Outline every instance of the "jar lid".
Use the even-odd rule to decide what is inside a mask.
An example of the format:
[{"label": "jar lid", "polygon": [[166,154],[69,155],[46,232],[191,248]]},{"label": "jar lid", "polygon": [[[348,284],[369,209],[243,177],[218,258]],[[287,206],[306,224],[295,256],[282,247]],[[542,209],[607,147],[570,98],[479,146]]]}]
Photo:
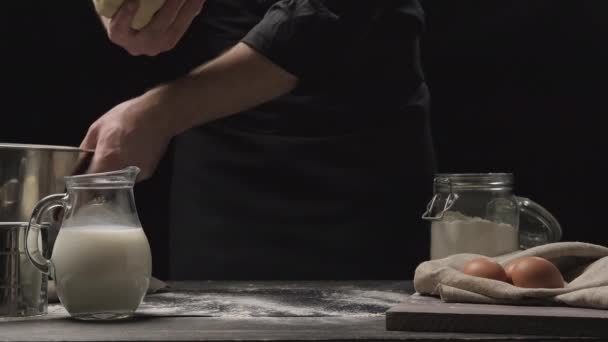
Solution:
[{"label": "jar lid", "polygon": [[499,190],[510,189],[513,185],[513,173],[440,173],[435,176],[434,183],[436,191],[437,190],[463,189],[468,190]]}]

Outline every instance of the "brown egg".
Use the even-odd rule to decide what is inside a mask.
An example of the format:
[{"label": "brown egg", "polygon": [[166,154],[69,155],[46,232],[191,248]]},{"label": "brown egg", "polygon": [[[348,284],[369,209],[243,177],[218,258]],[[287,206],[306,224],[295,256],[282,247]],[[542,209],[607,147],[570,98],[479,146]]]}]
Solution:
[{"label": "brown egg", "polygon": [[505,282],[507,281],[507,277],[505,272],[501,265],[488,258],[477,258],[467,262],[464,266],[463,273],[468,275],[501,281]]},{"label": "brown egg", "polygon": [[512,269],[511,274],[513,285],[525,288],[564,288],[564,280],[562,275],[558,268],[551,262],[541,257],[523,257],[525,258],[518,259]]},{"label": "brown egg", "polygon": [[513,269],[517,263],[517,262],[521,260],[521,258],[518,258],[508,263],[504,268],[507,277],[507,281],[510,283],[512,283],[512,273]]}]

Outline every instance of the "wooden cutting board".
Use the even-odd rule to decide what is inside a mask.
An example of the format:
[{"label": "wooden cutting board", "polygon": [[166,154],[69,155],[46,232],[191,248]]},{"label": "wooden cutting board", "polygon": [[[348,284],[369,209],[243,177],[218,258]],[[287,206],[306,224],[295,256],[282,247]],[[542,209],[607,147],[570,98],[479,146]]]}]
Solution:
[{"label": "wooden cutting board", "polygon": [[386,314],[386,322],[387,330],[396,331],[488,333],[580,337],[608,337],[608,310],[601,310],[566,307],[493,305],[481,304],[445,303],[437,298],[417,295],[412,295],[404,302],[390,309]]}]

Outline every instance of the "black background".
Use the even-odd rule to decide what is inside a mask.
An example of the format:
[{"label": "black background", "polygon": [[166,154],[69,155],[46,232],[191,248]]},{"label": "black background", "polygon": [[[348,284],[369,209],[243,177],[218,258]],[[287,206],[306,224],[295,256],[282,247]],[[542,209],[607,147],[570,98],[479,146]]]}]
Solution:
[{"label": "black background", "polygon": [[[516,180],[516,192],[541,203],[556,215],[565,231],[564,239],[608,244],[608,227],[604,222],[608,168],[604,156],[607,145],[604,121],[608,55],[608,2],[600,0],[422,0],[427,13],[427,30],[423,38],[423,61],[433,99],[432,111],[434,135],[441,172],[514,172]],[[117,103],[137,95],[158,81],[176,73],[180,66],[167,66],[171,55],[158,58],[132,58],[119,48],[110,44],[87,0],[65,0],[61,1],[10,1],[4,4],[0,18],[0,43],[2,76],[0,142],[79,145],[90,123]],[[136,198],[142,222],[154,249],[155,275],[165,277],[167,273],[167,212],[171,154],[169,153],[154,178],[136,187]],[[402,203],[423,210],[426,203]]]}]

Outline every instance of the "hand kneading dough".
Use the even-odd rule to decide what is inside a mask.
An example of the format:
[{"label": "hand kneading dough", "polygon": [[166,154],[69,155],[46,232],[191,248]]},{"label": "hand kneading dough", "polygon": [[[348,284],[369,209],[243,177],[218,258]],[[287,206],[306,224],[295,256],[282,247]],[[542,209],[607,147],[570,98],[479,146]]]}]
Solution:
[{"label": "hand kneading dough", "polygon": [[[139,30],[146,26],[151,20],[154,15],[164,4],[166,0],[139,0],[139,7],[131,25],[132,29]],[[112,18],[125,0],[94,0],[95,7],[98,14],[107,18]]]}]

